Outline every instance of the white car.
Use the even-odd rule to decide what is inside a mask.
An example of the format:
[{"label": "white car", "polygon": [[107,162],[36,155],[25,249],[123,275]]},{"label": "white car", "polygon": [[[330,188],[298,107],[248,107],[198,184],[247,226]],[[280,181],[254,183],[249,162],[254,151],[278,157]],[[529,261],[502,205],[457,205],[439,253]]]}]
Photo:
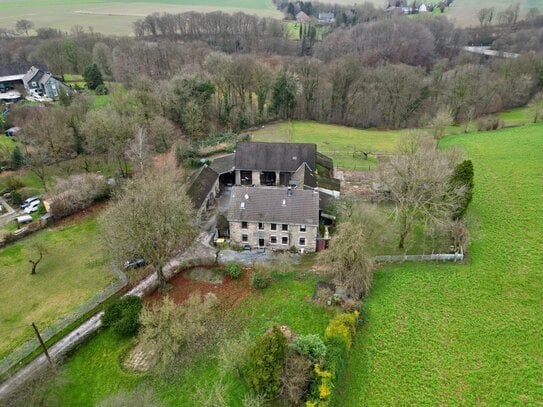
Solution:
[{"label": "white car", "polygon": [[32,201],[24,210],[25,213],[29,214],[37,211],[39,206],[41,202],[40,200],[35,200],[37,201]]}]

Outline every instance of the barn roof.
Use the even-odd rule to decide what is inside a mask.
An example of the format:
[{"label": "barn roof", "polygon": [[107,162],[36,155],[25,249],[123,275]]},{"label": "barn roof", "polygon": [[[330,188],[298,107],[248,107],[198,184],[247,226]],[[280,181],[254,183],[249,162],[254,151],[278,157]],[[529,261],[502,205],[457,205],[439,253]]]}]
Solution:
[{"label": "barn roof", "polygon": [[192,201],[195,208],[197,210],[201,207],[209,193],[213,188],[216,181],[217,181],[218,175],[216,172],[206,165],[205,165],[196,172],[188,189],[187,194]]},{"label": "barn roof", "polygon": [[316,144],[306,143],[276,143],[254,142],[238,142],[236,147],[235,160],[235,170],[294,172],[305,162],[311,170],[316,170]]}]

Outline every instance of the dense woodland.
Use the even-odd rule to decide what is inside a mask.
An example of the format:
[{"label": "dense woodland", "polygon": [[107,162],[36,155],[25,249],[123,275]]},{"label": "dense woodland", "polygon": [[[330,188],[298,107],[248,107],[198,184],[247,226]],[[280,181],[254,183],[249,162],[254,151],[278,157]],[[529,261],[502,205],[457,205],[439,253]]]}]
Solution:
[{"label": "dense woodland", "polygon": [[[97,33],[89,33],[76,25],[69,34],[46,28],[37,29],[38,36],[22,35],[0,41],[1,74],[9,74],[34,64],[45,67],[58,76],[83,73],[89,65],[96,64],[113,94],[113,108],[90,109],[89,101],[82,95],[70,98],[53,114],[39,114],[32,108],[14,108],[8,124],[23,124],[31,143],[32,120],[65,128],[66,132],[51,131],[63,144],[51,154],[52,158],[89,151],[110,154],[112,159],[124,161],[126,141],[133,137],[137,128],[145,128],[150,135],[151,143],[158,152],[168,149],[180,133],[191,140],[226,131],[235,132],[277,119],[307,119],[359,127],[400,128],[428,125],[438,113],[447,112],[457,123],[529,103],[543,85],[543,59],[540,48],[542,43],[534,33],[543,27],[543,18],[532,13],[526,19],[500,25],[486,24],[467,30],[457,28],[441,15],[415,18],[378,13],[360,23],[335,27],[320,42],[311,36],[311,29],[301,27],[302,39],[295,41],[289,38],[286,25],[280,21],[238,13],[229,15],[218,12],[206,14],[151,15],[134,23],[135,37],[107,37]],[[526,51],[517,59],[485,59],[462,52],[460,47],[490,36],[501,50]],[[74,140],[69,149],[64,142],[66,134]],[[119,138],[118,143],[100,144],[112,138]]]}]

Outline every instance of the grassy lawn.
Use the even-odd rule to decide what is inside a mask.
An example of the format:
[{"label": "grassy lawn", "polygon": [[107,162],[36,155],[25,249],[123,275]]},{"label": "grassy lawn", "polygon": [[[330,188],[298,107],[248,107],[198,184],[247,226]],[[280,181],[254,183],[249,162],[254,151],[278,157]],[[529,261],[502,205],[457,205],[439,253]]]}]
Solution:
[{"label": "grassy lawn", "polygon": [[[46,229],[0,250],[0,283],[2,287],[2,301],[0,301],[0,331],[3,335],[0,345],[0,358],[5,356],[16,347],[34,335],[29,325],[34,322],[43,329],[114,281],[114,276],[104,258],[102,252],[97,220],[92,217],[78,223]],[[36,257],[33,245],[38,242],[44,243],[48,252],[38,266],[36,275],[31,275],[28,259]]]},{"label": "grassy lawn", "polygon": [[375,168],[378,160],[373,156],[366,160],[360,156],[362,151],[374,153],[388,153],[394,151],[403,133],[398,130],[389,131],[356,129],[344,126],[325,124],[308,121],[293,121],[268,125],[254,132],[252,139],[256,141],[281,142],[297,142],[316,143],[318,151],[333,158],[334,164],[341,168],[362,170]]},{"label": "grassy lawn", "polygon": [[543,280],[543,225],[541,191],[543,124],[503,130],[450,137],[443,140],[442,147],[463,146],[475,164],[475,195],[470,211],[472,238],[469,265],[406,264],[389,267],[376,273],[373,289],[367,301],[367,322],[360,332],[351,353],[346,380],[342,385],[338,406],[432,405],[538,405],[543,403],[541,339],[543,335],[541,320]]},{"label": "grassy lawn", "polygon": [[9,152],[10,155],[11,153],[15,147],[16,143],[10,138],[6,136],[2,133],[0,133],[0,154],[5,151]]},{"label": "grassy lawn", "polygon": [[[132,345],[131,340],[120,339],[109,331],[104,331],[79,350],[75,354],[63,367],[60,379],[47,389],[47,394],[62,406],[93,406],[109,394],[117,392],[121,389],[129,390],[138,385],[146,385],[152,388],[166,406],[184,406],[195,405],[194,396],[197,389],[210,387],[218,379],[218,368],[214,352],[198,355],[197,359],[181,371],[167,378],[155,375],[133,374],[123,371],[119,365],[120,358]],[[317,276],[292,273],[284,277],[276,276],[271,286],[263,291],[253,290],[225,316],[236,330],[230,333],[236,335],[242,330],[247,330],[254,337],[260,335],[267,329],[275,324],[288,324],[295,332],[304,334],[311,333],[322,334],[331,314],[307,300],[312,294],[317,280]],[[244,384],[237,376],[229,375],[225,380],[229,405],[236,406],[242,405],[243,398],[247,390]],[[313,263],[310,257],[299,266],[298,270],[305,270]],[[247,284],[240,281],[235,284]]]}]

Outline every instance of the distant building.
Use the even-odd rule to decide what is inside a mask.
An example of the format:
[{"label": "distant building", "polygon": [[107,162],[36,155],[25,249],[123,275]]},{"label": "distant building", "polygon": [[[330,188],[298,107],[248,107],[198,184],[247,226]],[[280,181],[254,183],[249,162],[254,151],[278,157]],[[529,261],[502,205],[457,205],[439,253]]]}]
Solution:
[{"label": "distant building", "polygon": [[319,13],[318,16],[318,20],[320,23],[327,24],[331,24],[335,23],[335,17],[334,13],[330,12],[328,13]]},{"label": "distant building", "polygon": [[297,13],[295,17],[297,22],[300,23],[307,23],[311,22],[311,19],[305,12],[301,11]]},{"label": "distant building", "polygon": [[317,246],[319,218],[319,193],[312,190],[295,190],[291,188],[261,187],[235,186],[233,188],[227,217],[229,224],[231,242],[239,245],[248,246],[252,249],[283,250],[288,250],[293,247],[300,251],[315,251]]},{"label": "distant building", "polygon": [[418,9],[419,13],[426,12],[428,12],[428,8],[427,7],[424,3],[420,5]]},{"label": "distant building", "polygon": [[0,101],[16,101],[24,97],[22,93],[26,92],[26,95],[29,100],[38,101],[55,100],[59,98],[61,89],[68,92],[68,87],[62,83],[60,79],[54,77],[51,73],[32,66],[26,73],[22,74],[9,75],[0,77]]}]

